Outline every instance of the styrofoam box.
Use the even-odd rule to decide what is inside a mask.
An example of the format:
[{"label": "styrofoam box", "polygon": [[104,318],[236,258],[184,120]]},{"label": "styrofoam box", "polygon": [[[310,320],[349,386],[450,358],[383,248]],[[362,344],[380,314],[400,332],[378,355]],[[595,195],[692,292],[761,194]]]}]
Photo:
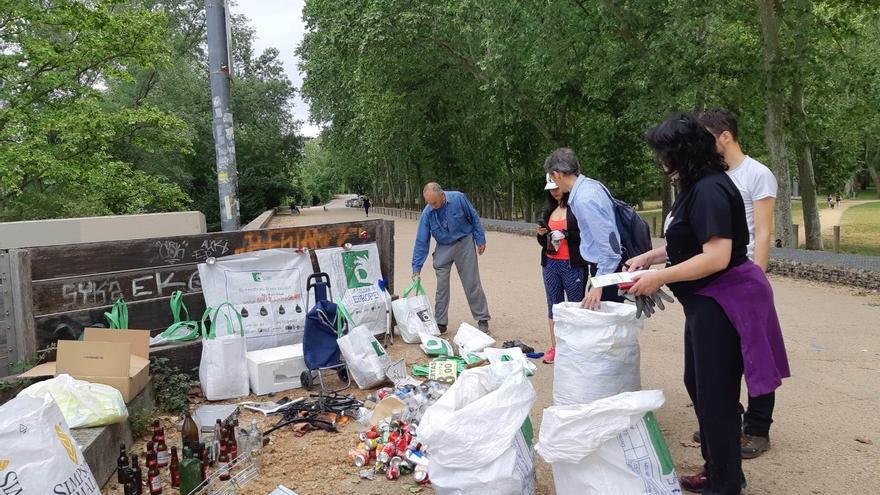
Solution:
[{"label": "styrofoam box", "polygon": [[247,364],[251,391],[258,395],[262,395],[302,387],[300,378],[301,372],[307,370],[304,360],[302,344],[296,344],[247,352]]}]

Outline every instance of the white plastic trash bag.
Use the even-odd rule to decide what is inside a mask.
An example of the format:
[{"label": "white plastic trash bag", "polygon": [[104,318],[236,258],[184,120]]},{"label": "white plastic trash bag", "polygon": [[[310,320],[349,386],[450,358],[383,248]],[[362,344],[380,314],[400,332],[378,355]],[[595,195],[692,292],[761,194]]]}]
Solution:
[{"label": "white plastic trash bag", "polygon": [[459,355],[465,355],[469,352],[476,353],[480,352],[487,347],[493,346],[496,341],[490,336],[469,324],[462,323],[452,341],[459,347]]},{"label": "white plastic trash bag", "polygon": [[491,364],[510,361],[516,361],[521,362],[524,368],[529,376],[533,375],[537,369],[536,365],[530,361],[519,347],[502,348],[486,347],[481,353]]},{"label": "white plastic trash bag", "polygon": [[553,406],[544,410],[539,441],[535,449],[541,457],[552,466],[555,487],[557,495],[605,495],[611,493],[625,495],[680,495],[681,491],[667,445],[651,411],[658,409],[665,401],[661,390],[652,390],[626,393],[580,405]]},{"label": "white plastic trash bag", "polygon": [[578,302],[555,304],[553,308],[557,345],[554,367],[553,405],[582,404],[621,393],[640,390],[640,369],[639,332],[643,325],[642,320],[637,319],[635,306],[621,303],[603,302],[597,311],[582,309]]},{"label": "white plastic trash bag", "polygon": [[436,323],[429,299],[421,285],[420,279],[416,278],[411,285],[403,294],[401,298],[392,302],[392,308],[397,325],[398,333],[406,343],[421,343],[420,333],[436,337],[440,335],[439,329]]},{"label": "white plastic trash bag", "polygon": [[338,345],[347,365],[349,374],[360,389],[371,388],[386,381],[385,369],[391,364],[390,359],[382,346],[375,338],[369,328],[362,324],[351,329],[344,335],[337,340]]},{"label": "white plastic trash bag", "polygon": [[[230,303],[224,303],[212,312],[210,329],[206,329],[203,317],[202,326],[203,340],[199,376],[202,392],[208,400],[222,400],[247,396],[249,392],[249,381],[246,357],[246,340],[240,314]],[[221,318],[225,320],[226,335],[217,335],[216,329]],[[221,313],[225,308],[226,312]]]},{"label": "white plastic trash bag", "polygon": [[54,378],[33,384],[20,392],[18,396],[42,397],[47,396],[53,399],[60,409],[69,428],[92,427],[113,424],[127,419],[128,411],[124,400],[119,390],[110,386],[75,379],[67,374],[62,374]]},{"label": "white plastic trash bag", "polygon": [[85,495],[100,495],[100,489],[80,449],[72,437],[61,411],[50,397],[20,396],[9,401],[0,407],[0,493],[22,495],[68,494]]},{"label": "white plastic trash bag", "polygon": [[419,439],[431,454],[428,471],[435,493],[442,495],[533,495],[536,488],[534,460],[529,413],[536,398],[536,394],[520,362],[505,362],[464,371],[444,395],[425,412],[419,426]]}]

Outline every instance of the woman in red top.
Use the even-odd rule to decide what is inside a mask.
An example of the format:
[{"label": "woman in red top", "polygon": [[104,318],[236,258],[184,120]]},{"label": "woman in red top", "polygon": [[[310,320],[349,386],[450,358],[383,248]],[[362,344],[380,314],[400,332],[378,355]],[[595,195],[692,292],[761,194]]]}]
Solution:
[{"label": "woman in red top", "polygon": [[545,290],[547,298],[551,347],[545,354],[544,363],[552,364],[555,359],[555,339],[552,309],[553,305],[565,301],[582,301],[585,293],[586,275],[586,264],[579,251],[580,241],[579,228],[575,216],[568,207],[568,193],[563,193],[548,174],[546,178],[547,206],[544,211],[537,232],[537,240],[542,247],[541,260]]}]

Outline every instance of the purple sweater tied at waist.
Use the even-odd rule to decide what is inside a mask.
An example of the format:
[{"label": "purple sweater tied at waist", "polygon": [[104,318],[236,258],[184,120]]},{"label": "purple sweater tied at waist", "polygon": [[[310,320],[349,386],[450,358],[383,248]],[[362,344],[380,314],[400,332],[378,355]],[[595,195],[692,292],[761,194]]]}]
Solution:
[{"label": "purple sweater tied at waist", "polygon": [[790,370],[779,321],[774,305],[772,289],[765,275],[757,265],[749,261],[728,270],[702,289],[698,290],[697,294],[713,298],[723,309],[740,336],[745,378],[749,395],[753,397],[768,394],[780,386],[783,378],[790,377]]}]

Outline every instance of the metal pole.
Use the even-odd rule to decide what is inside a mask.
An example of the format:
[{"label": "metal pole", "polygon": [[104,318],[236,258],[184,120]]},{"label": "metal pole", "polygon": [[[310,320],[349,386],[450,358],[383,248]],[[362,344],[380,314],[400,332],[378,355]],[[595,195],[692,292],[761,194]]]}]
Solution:
[{"label": "metal pole", "polygon": [[230,98],[230,83],[229,48],[227,42],[227,23],[225,0],[205,0],[208,44],[209,70],[212,99],[213,131],[215,141],[216,163],[220,211],[221,227],[223,231],[234,231],[240,229],[240,213],[237,192],[237,174],[233,122]]}]

